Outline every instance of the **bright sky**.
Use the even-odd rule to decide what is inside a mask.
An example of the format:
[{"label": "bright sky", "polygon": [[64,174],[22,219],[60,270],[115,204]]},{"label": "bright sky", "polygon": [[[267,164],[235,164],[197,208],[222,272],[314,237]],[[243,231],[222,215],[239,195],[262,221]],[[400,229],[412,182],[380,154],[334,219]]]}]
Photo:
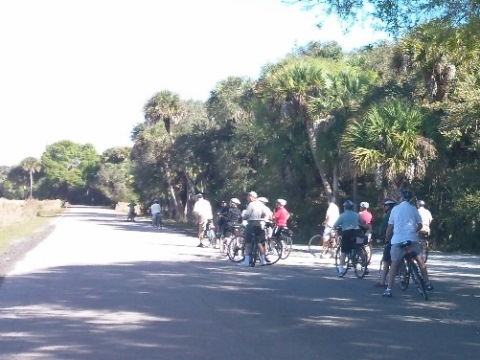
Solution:
[{"label": "bright sky", "polygon": [[278,0],[10,0],[0,0],[0,119],[1,125],[0,152],[0,165],[15,165],[28,156],[40,158],[47,145],[63,140],[70,140],[81,144],[92,143],[99,153],[113,146],[131,146],[130,133],[133,127],[143,120],[143,106],[157,91],[168,90],[178,93],[182,99],[206,100],[216,83],[230,76],[245,76],[257,79],[263,65],[279,60],[297,45],[305,45],[310,41],[338,41],[346,51],[367,44],[386,36],[366,29],[358,28],[345,35],[333,18],[321,32],[315,25],[317,21],[315,12],[303,12],[299,6],[290,6]]}]

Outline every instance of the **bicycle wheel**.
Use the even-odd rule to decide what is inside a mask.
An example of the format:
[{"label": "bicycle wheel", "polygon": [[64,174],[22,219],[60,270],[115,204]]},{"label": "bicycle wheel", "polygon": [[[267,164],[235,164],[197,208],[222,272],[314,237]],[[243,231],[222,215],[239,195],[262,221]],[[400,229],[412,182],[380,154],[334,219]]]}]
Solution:
[{"label": "bicycle wheel", "polygon": [[410,274],[409,270],[408,265],[405,260],[402,260],[399,265],[398,272],[397,270],[397,275],[399,279],[399,284],[400,288],[404,291],[408,288],[410,279]]},{"label": "bicycle wheel", "polygon": [[280,258],[281,258],[283,253],[284,247],[281,241],[277,239],[271,239],[265,242],[265,254],[267,261],[267,265],[272,265],[278,262]]},{"label": "bicycle wheel", "polygon": [[361,246],[356,249],[354,249],[352,254],[350,258],[350,260],[354,269],[355,275],[356,275],[358,279],[361,279],[365,276],[367,268],[368,260],[368,256],[363,246]]},{"label": "bicycle wheel", "polygon": [[412,259],[409,263],[410,273],[411,271],[412,278],[418,290],[423,297],[426,302],[428,299],[428,295],[426,289],[425,283],[421,275],[420,274],[419,269]]},{"label": "bicycle wheel", "polygon": [[425,263],[426,263],[428,258],[429,252],[429,241],[426,239],[425,239],[421,241],[421,255]]},{"label": "bicycle wheel", "polygon": [[323,250],[323,236],[319,234],[312,236],[309,241],[308,246],[309,252],[316,258],[321,258],[321,257]]},{"label": "bicycle wheel", "polygon": [[227,255],[230,260],[237,263],[243,261],[244,259],[244,238],[242,237],[238,236],[236,237],[232,237],[227,246]]},{"label": "bicycle wheel", "polygon": [[254,234],[254,237],[252,245],[252,250],[250,258],[250,266],[254,268],[257,260],[257,256],[259,255],[257,242]]},{"label": "bicycle wheel", "polygon": [[372,256],[373,254],[373,249],[371,244],[370,242],[363,246],[363,247],[367,256],[367,266],[370,265]]},{"label": "bicycle wheel", "polygon": [[287,235],[288,236],[282,236],[281,239],[282,248],[281,259],[287,259],[290,254],[292,250],[293,245],[293,241],[291,237]]},{"label": "bicycle wheel", "polygon": [[[341,250],[341,249],[340,245],[338,245],[336,250],[335,253],[335,267],[338,274],[339,272]],[[342,275],[343,274],[344,276],[347,272],[349,267],[349,254],[345,254],[345,264]]]}]

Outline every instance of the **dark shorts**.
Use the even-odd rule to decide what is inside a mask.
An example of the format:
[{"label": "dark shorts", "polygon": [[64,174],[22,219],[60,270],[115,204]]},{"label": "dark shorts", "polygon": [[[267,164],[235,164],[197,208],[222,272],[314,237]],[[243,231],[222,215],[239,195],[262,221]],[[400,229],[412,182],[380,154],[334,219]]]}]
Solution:
[{"label": "dark shorts", "polygon": [[341,248],[341,252],[344,253],[348,253],[355,248],[356,244],[356,230],[352,229],[350,230],[346,230],[342,232]]}]

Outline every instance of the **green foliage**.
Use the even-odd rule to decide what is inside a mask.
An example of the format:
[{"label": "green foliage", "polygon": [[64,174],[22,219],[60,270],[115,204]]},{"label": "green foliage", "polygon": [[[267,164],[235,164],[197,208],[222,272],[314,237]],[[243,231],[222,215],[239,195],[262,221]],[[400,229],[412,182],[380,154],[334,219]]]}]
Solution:
[{"label": "green foliage", "polygon": [[320,17],[319,27],[322,27],[322,22],[327,15],[334,13],[343,21],[346,28],[353,23],[361,20],[370,22],[377,28],[382,29],[392,34],[398,35],[422,23],[438,19],[446,21],[452,26],[468,22],[480,17],[480,2],[467,0],[418,0],[412,1],[406,0],[402,1],[394,0],[301,0],[283,0],[284,2],[292,4],[298,3],[303,5],[306,10],[318,10]]},{"label": "green foliage", "polygon": [[41,160],[44,177],[42,184],[42,189],[44,197],[55,197],[64,198],[68,196],[68,192],[75,188],[81,188],[92,182],[95,177],[100,161],[100,157],[93,146],[89,144],[83,145],[77,144],[67,140],[64,140],[48,146],[42,156]]}]

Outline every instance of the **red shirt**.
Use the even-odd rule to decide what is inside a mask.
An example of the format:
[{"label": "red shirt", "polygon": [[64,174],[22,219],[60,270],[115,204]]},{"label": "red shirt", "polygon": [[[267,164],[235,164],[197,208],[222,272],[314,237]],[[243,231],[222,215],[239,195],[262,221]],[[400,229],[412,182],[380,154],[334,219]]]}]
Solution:
[{"label": "red shirt", "polygon": [[290,216],[290,214],[284,207],[280,207],[279,209],[275,211],[274,216],[276,225],[279,226],[286,227],[287,225],[287,221]]},{"label": "red shirt", "polygon": [[371,224],[372,220],[372,216],[373,217],[371,213],[367,211],[362,211],[360,212],[359,213],[360,217],[365,221],[365,224]]}]

